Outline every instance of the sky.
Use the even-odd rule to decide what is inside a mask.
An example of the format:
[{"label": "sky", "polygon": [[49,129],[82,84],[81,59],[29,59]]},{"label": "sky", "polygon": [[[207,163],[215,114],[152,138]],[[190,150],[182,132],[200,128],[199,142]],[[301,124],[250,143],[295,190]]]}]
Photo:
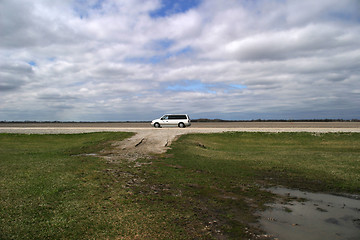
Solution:
[{"label": "sky", "polygon": [[277,119],[360,119],[360,0],[354,0],[179,0],[0,0],[0,121],[145,121],[154,119],[166,113],[187,113],[193,118],[216,118],[232,120]]}]

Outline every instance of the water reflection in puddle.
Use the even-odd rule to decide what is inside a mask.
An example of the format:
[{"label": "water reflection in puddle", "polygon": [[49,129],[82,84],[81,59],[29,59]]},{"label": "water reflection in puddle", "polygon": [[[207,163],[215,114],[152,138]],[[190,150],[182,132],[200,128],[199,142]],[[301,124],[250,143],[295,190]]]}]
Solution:
[{"label": "water reflection in puddle", "polygon": [[264,231],[281,240],[301,240],[335,239],[360,240],[360,200],[327,194],[311,193],[307,192],[276,187],[268,190],[276,194],[292,197],[307,199],[303,201],[296,200],[283,204],[278,203],[269,205],[271,208],[261,213],[261,218],[260,223]]}]

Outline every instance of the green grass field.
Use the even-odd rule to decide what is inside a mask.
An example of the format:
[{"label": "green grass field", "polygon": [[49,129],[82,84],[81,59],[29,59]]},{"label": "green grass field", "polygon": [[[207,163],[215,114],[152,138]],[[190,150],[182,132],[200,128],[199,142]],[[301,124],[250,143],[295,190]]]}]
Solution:
[{"label": "green grass field", "polygon": [[193,134],[181,136],[166,154],[146,159],[140,159],[138,163],[125,160],[109,161],[95,156],[83,155],[87,153],[98,153],[103,149],[107,149],[107,154],[111,153],[111,143],[132,136],[128,133],[101,133],[62,135],[34,135],[0,134],[0,239],[247,239],[252,237],[248,232],[259,233],[261,231],[248,224],[257,221],[254,212],[264,208],[264,203],[272,201],[274,196],[261,188],[268,186],[278,185],[315,191],[332,192],[343,192],[360,194],[360,133],[333,133],[323,134],[301,133],[240,133]]},{"label": "green grass field", "polygon": [[201,170],[225,179],[223,184],[231,180],[242,181],[264,181],[271,184],[280,184],[290,187],[301,188],[312,190],[331,192],[343,191],[347,192],[360,193],[360,135],[356,133],[333,133],[323,134],[301,133],[223,133],[225,134],[193,135],[184,136],[175,144],[173,150],[169,152],[175,156],[173,162]]}]

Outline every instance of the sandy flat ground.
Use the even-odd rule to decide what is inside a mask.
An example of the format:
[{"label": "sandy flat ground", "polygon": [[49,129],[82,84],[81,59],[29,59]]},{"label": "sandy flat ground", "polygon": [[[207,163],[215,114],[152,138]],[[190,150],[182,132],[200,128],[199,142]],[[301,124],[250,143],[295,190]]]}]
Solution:
[{"label": "sandy flat ground", "polygon": [[[191,128],[360,128],[360,122],[213,122],[193,122]],[[16,128],[46,127],[67,128],[69,127],[74,128],[140,128],[151,128],[150,122],[146,123],[142,122],[140,123],[128,122],[100,123],[74,123],[68,122],[66,123],[0,123],[0,129],[13,127]]]},{"label": "sandy flat ground", "polygon": [[150,123],[0,123],[0,133],[50,134],[59,134],[97,132],[101,132],[105,131],[116,132],[120,131],[141,133],[155,135],[161,135],[165,134],[178,135],[190,133],[208,133],[232,131],[261,132],[360,132],[360,122],[217,122],[215,123],[192,123],[192,126],[182,129],[175,127],[169,127],[157,129],[151,127]]}]

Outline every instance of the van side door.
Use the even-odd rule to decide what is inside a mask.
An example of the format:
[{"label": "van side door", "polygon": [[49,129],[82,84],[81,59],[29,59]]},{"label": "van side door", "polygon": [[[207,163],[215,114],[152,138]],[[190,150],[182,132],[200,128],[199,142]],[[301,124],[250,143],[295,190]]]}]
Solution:
[{"label": "van side door", "polygon": [[178,124],[178,116],[176,115],[169,115],[169,120],[168,124],[173,126],[177,126]]},{"label": "van side door", "polygon": [[165,116],[161,117],[161,123],[159,124],[164,125],[169,125],[169,116],[167,115],[163,115]]}]

